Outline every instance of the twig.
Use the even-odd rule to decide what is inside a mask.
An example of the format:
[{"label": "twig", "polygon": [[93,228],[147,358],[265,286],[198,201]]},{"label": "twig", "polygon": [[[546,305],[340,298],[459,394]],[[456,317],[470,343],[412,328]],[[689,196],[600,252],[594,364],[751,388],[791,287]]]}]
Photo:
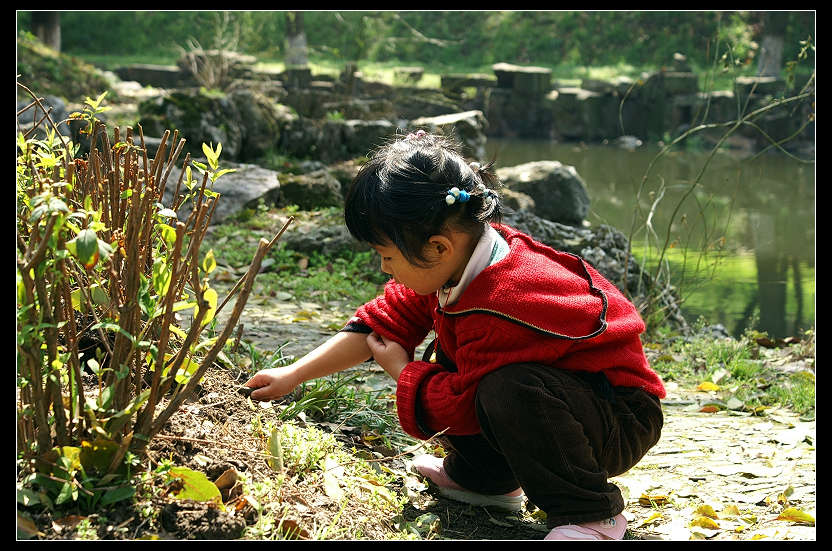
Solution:
[{"label": "twig", "polygon": [[326,471],[343,466],[361,462],[380,462],[392,460],[400,458],[413,453],[416,450],[426,445],[446,432],[451,427],[448,427],[436,433],[426,440],[413,447],[409,448],[405,451],[399,453],[393,456],[370,459],[359,459],[338,464],[323,470]]},{"label": "twig", "polygon": [[170,440],[190,442],[213,445],[227,449],[240,452],[248,453],[265,457],[272,457],[272,454],[257,451],[229,446],[222,442],[213,440],[177,436],[173,435],[156,434],[152,437]]},{"label": "twig", "polygon": [[[244,274],[237,282],[232,289],[231,289],[222,302],[215,310],[215,317],[222,309],[238,290],[248,275],[249,274]],[[294,221],[294,217],[290,216],[282,228],[268,244],[268,248],[269,250],[281,236],[292,222]]]}]

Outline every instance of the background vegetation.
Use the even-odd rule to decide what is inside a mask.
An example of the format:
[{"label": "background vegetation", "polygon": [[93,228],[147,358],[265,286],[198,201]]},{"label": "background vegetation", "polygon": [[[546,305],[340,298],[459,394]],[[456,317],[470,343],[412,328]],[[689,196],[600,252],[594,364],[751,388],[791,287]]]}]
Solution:
[{"label": "background vegetation", "polygon": [[[628,64],[634,66],[658,66],[669,63],[675,52],[684,52],[695,68],[708,68],[713,61],[716,42],[729,45],[731,57],[739,64],[752,68],[764,27],[765,12],[733,11],[386,11],[310,11],[303,14],[311,62],[323,58],[340,61],[405,62],[452,67],[488,68],[495,61],[553,67]],[[101,54],[175,59],[181,46],[193,37],[206,48],[215,43],[218,33],[234,39],[240,52],[257,55],[263,59],[283,59],[286,45],[286,11],[215,12],[211,11],[172,11],[100,12],[76,11],[61,13],[62,51],[71,54]],[[801,41],[814,34],[815,20],[813,11],[784,12],[784,59],[796,59]],[[31,13],[19,12],[19,30],[30,30]]]}]

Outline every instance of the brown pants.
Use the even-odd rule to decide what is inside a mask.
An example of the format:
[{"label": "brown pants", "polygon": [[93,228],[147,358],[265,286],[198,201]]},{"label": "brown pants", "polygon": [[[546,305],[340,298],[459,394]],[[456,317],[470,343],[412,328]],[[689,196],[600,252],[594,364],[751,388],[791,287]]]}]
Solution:
[{"label": "brown pants", "polygon": [[481,434],[466,436],[444,436],[442,442],[447,452],[444,465],[449,476],[466,489],[489,495],[507,493],[521,487],[530,501],[546,513],[548,527],[601,520],[617,515],[626,507],[620,490],[607,479],[626,472],[658,441],[663,423],[663,415],[659,398],[637,388],[612,387],[604,375],[569,371],[536,364],[516,364],[503,367],[485,376],[479,383],[476,398],[476,413],[482,430]]}]

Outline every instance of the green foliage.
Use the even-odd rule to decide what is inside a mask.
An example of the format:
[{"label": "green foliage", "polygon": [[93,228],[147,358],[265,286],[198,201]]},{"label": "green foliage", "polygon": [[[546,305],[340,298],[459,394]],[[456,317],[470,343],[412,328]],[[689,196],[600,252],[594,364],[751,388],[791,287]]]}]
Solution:
[{"label": "green foliage", "polygon": [[76,57],[58,53],[42,44],[35,36],[27,32],[20,32],[17,38],[17,71],[19,81],[25,83],[29,88],[38,90],[40,93],[62,97],[69,101],[82,101],[85,96],[96,96],[100,91],[109,89],[109,83],[93,66]]},{"label": "green foliage", "polygon": [[[651,363],[665,381],[673,381],[691,390],[704,381],[716,382],[722,389],[719,396],[726,405],[731,398],[737,403],[737,407],[756,412],[758,407],[783,406],[803,415],[813,416],[815,407],[815,380],[813,371],[800,370],[791,372],[777,368],[782,362],[760,344],[768,341],[766,334],[748,330],[740,339],[718,339],[702,334],[696,337],[673,339]],[[814,357],[814,334],[806,331],[800,344],[792,345],[793,350],[785,350],[793,360],[810,359]]]},{"label": "green foliage", "polygon": [[[18,454],[33,471],[24,475],[22,493],[27,502],[50,507],[75,502],[89,509],[133,496],[124,476],[134,452],[139,454],[185,399],[220,352],[245,303],[259,264],[271,244],[260,243],[234,312],[219,335],[199,342],[201,331],[209,325],[218,307],[218,296],[206,277],[217,267],[212,250],[200,255],[200,247],[217,194],[203,187],[226,172],[219,167],[220,145],[202,147],[208,159],[201,187],[192,180],[188,166],[184,196],[179,202],[193,205],[193,214],[186,223],[178,222],[176,210],[155,201],[165,179],[158,179],[166,163],[175,164],[184,141],[169,155],[165,149],[166,133],[156,159],[149,161],[129,129],[124,142],[116,129],[111,140],[96,115],[102,111],[103,93],[73,117],[86,120],[95,155],[73,160],[74,145],[59,135],[51,123],[45,130],[37,127],[17,138],[17,273]],[[194,317],[187,332],[175,324],[174,312],[192,308]],[[90,338],[98,343],[95,352],[82,358],[80,340]],[[156,411],[161,396],[172,391],[165,409]],[[98,384],[85,385],[88,369]],[[29,108],[44,110],[37,98]]]},{"label": "green foliage", "polygon": [[[728,48],[733,61],[743,64],[752,62],[763,32],[762,12],[730,11],[469,11],[324,11],[304,11],[304,24],[311,59],[327,58],[340,61],[391,61],[485,68],[498,61],[555,67],[563,64],[577,66],[630,64],[636,66],[651,65],[655,67],[668,64],[676,51],[684,52],[695,66],[706,68]],[[190,11],[92,12],[61,12],[63,49],[69,53],[131,55],[150,53],[157,57],[174,58],[178,47],[192,39],[210,48],[216,36],[233,34],[237,39],[239,51],[277,60],[284,56],[287,11],[224,12],[194,10]],[[785,59],[795,59],[800,48],[798,41],[815,32],[813,11],[784,12]],[[28,28],[28,13],[19,13],[20,27]]]}]

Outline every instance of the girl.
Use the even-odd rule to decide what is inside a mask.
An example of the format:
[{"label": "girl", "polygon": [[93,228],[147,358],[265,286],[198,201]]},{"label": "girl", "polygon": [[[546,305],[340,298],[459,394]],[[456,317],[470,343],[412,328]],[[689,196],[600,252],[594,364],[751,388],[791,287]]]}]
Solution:
[{"label": "girl", "polygon": [[[520,510],[524,496],[548,515],[549,539],[622,539],[626,528],[623,495],[607,478],[627,472],[658,440],[663,422],[660,400],[666,394],[660,377],[648,366],[639,337],[645,325],[633,305],[591,266],[575,255],[559,252],[499,222],[501,209],[492,167],[465,162],[454,145],[442,137],[420,131],[382,147],[358,173],[345,201],[345,222],[353,237],[369,243],[381,256],[381,269],[392,276],[382,295],[360,307],[343,330],[291,366],[260,371],[247,382],[253,399],[270,400],[283,396],[304,381],[340,371],[372,358],[397,381],[397,411],[403,430],[423,440],[442,431],[446,458],[423,455],[413,459],[414,468],[437,485],[442,494],[462,502]],[[414,360],[415,349],[433,330],[434,338],[421,360]]]}]

